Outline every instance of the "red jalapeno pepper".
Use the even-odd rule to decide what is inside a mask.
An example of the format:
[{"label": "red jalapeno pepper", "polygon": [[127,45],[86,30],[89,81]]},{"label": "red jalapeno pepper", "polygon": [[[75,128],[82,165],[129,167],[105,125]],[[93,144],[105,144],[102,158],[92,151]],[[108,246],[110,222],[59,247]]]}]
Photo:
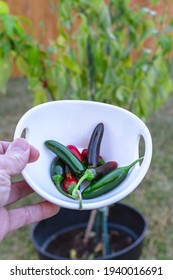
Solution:
[{"label": "red jalapeno pepper", "polygon": [[72,145],[67,145],[67,147],[78,159],[82,162],[83,161],[83,157],[79,150],[78,150],[76,146]]},{"label": "red jalapeno pepper", "polygon": [[76,177],[71,174],[71,172],[67,171],[69,172],[66,172],[64,180],[62,182],[62,186],[64,191],[70,194],[72,194],[72,192],[75,186],[77,185],[78,181]]}]

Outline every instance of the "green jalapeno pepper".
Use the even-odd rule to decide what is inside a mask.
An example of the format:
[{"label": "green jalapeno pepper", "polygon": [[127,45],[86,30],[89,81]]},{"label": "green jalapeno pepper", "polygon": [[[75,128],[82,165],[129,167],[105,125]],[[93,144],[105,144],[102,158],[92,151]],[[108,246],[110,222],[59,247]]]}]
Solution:
[{"label": "green jalapeno pepper", "polygon": [[110,161],[100,166],[86,169],[84,173],[80,178],[78,182],[73,190],[72,194],[75,198],[75,195],[76,191],[80,189],[80,186],[84,180],[90,181],[99,179],[101,177],[113,170],[117,168],[117,162],[113,161]]},{"label": "green jalapeno pepper", "polygon": [[64,178],[65,174],[65,165],[61,160],[59,157],[55,157],[52,162],[50,168],[50,172],[51,178],[54,183],[56,186],[61,183]]},{"label": "green jalapeno pepper", "polygon": [[71,171],[75,173],[77,175],[83,174],[86,168],[85,167],[79,159],[66,147],[62,144],[56,141],[52,140],[47,140],[46,142],[45,140],[45,145],[48,149],[54,153],[59,157],[60,157],[63,162],[69,167]]},{"label": "green jalapeno pepper", "polygon": [[57,158],[54,158],[51,164],[50,171],[50,173],[52,180],[57,188],[60,192],[61,193],[71,198],[73,198],[67,194],[67,193],[62,190],[61,184],[64,179],[65,175],[65,165],[59,157],[55,157]]},{"label": "green jalapeno pepper", "polygon": [[53,176],[59,174],[57,175],[61,175],[64,176],[65,172],[65,165],[63,161],[58,157],[55,157],[52,162],[51,165],[50,170],[50,174],[52,178]]},{"label": "green jalapeno pepper", "polygon": [[[51,169],[52,179],[59,192],[65,196],[72,199],[76,199],[79,200],[79,209],[82,209],[82,198],[81,194],[79,190],[76,191],[75,196],[68,192],[63,190],[62,185],[61,185],[64,179],[65,174],[61,172],[65,170],[60,167],[63,167],[61,160],[58,158],[57,158],[52,162]],[[71,188],[72,190],[75,186],[75,184],[74,184],[73,188],[71,183]],[[77,183],[76,180],[75,183]]]},{"label": "green jalapeno pepper", "polygon": [[143,157],[141,157],[129,165],[124,167],[120,167],[110,172],[98,180],[93,182],[82,191],[82,198],[85,199],[91,199],[99,196],[104,194],[113,189],[121,183],[126,177],[129,171],[135,164],[143,159]]},{"label": "green jalapeno pepper", "polygon": [[[70,168],[70,170],[76,174],[77,175],[82,175],[86,168],[84,166],[80,160],[66,147],[60,143],[56,141],[52,140],[49,140],[45,141],[45,146],[51,151],[57,155],[57,161],[53,162],[51,167],[52,179],[60,193],[70,198],[79,200],[79,209],[82,209],[82,199],[80,191],[77,189],[72,195],[67,193],[62,189],[61,184],[64,178],[63,174],[60,173],[64,170],[62,170],[59,165],[61,161]],[[56,173],[55,174],[55,175],[52,174]]]}]

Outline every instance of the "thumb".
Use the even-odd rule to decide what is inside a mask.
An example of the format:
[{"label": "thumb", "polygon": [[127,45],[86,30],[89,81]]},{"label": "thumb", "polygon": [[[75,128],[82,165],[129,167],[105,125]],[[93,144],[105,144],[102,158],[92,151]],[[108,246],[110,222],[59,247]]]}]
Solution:
[{"label": "thumb", "polygon": [[26,140],[22,138],[20,138],[15,140],[9,145],[9,146],[6,152],[1,158],[0,164],[2,169],[11,176],[16,175],[21,173],[21,172],[25,167],[29,159],[30,153],[30,146]]}]

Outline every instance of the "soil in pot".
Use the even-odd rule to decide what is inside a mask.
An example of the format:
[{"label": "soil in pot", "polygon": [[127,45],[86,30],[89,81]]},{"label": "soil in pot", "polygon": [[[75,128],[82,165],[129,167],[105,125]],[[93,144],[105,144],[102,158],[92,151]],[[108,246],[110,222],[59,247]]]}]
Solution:
[{"label": "soil in pot", "polygon": [[[85,226],[82,226],[60,232],[56,235],[47,240],[43,246],[45,251],[55,256],[62,256],[63,258],[78,259],[93,259],[102,257],[105,253],[102,236],[96,236],[95,232],[91,232],[90,236],[86,241],[84,237],[85,235]],[[129,246],[136,240],[136,236],[134,232],[129,232],[124,228],[113,225],[109,227],[109,254],[119,251]]]},{"label": "soil in pot", "polygon": [[85,232],[90,218],[91,212],[90,210],[82,211],[71,210],[62,208],[58,214],[50,218],[41,221],[37,223],[32,227],[31,236],[33,244],[38,253],[40,259],[52,259],[56,260],[67,259],[89,259],[130,260],[139,259],[142,251],[143,241],[147,228],[147,223],[145,217],[136,209],[130,206],[121,203],[117,203],[109,207],[108,223],[109,247],[109,253],[106,253],[106,244],[101,245],[103,239],[98,235],[102,233],[102,227],[99,223],[95,222],[89,235],[89,240],[86,244],[82,241],[86,238],[83,238]]}]

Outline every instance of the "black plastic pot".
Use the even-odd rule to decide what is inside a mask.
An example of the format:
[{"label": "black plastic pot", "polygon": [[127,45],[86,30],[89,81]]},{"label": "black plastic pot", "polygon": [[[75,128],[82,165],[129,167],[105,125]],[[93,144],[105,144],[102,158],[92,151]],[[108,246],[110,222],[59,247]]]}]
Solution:
[{"label": "black plastic pot", "polygon": [[[110,226],[129,234],[133,237],[134,241],[132,244],[119,251],[104,256],[96,259],[119,260],[136,260],[140,258],[142,250],[143,241],[147,228],[147,223],[145,218],[139,211],[134,208],[127,205],[120,203],[118,203],[110,207],[108,221]],[[86,211],[82,211],[66,209],[62,208],[59,213],[55,216],[51,218],[39,222],[32,227],[31,238],[34,246],[37,252],[40,259],[50,259],[54,260],[67,259],[63,257],[55,255],[50,253],[45,250],[45,244],[59,234],[62,234],[71,230],[77,227],[86,227],[90,214],[90,210]]]}]

